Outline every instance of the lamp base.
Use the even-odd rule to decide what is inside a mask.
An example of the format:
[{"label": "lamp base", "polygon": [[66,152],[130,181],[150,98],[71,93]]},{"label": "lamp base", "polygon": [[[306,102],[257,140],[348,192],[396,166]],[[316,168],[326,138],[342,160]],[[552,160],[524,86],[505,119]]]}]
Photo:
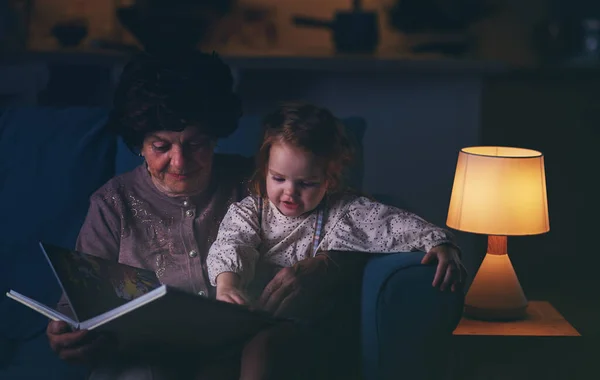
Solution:
[{"label": "lamp base", "polygon": [[506,321],[521,320],[525,318],[526,316],[527,305],[520,307],[509,309],[494,309],[482,308],[474,306],[469,305],[465,305],[464,310],[464,315],[469,318],[474,319],[492,321]]},{"label": "lamp base", "polygon": [[528,303],[507,253],[507,245],[506,236],[488,236],[488,250],[466,295],[464,315],[475,319],[490,320],[517,320],[525,318]]}]

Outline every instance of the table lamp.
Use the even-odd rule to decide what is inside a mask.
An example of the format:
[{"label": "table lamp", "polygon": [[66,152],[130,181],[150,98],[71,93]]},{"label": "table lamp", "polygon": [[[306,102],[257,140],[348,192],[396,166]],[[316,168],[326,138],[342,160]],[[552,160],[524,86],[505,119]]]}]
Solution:
[{"label": "table lamp", "polygon": [[507,253],[507,236],[518,236],[540,234],[549,231],[549,222],[544,163],[543,155],[539,151],[519,148],[491,146],[476,146],[461,149],[459,153],[447,219],[447,226],[460,231],[488,235],[487,252],[465,297],[465,315],[472,318],[487,320],[517,320],[525,317],[528,302]]}]

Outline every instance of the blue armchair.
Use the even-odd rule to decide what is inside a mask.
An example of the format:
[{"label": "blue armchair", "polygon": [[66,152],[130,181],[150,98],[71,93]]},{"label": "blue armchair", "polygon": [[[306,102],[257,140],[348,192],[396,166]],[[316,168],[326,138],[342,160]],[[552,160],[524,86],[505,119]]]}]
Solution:
[{"label": "blue armchair", "polygon": [[450,338],[462,315],[464,297],[462,292],[443,292],[431,286],[435,271],[435,266],[420,265],[424,252],[409,252],[374,257],[369,260],[364,271],[362,289],[361,322],[363,379],[368,380],[409,379],[441,379],[447,368],[439,363],[439,358],[445,358],[450,351]]},{"label": "blue armchair", "polygon": [[[35,243],[40,240],[69,247],[74,245],[77,234],[87,211],[89,195],[112,176],[139,164],[139,157],[132,155],[117,138],[103,128],[108,110],[97,108],[69,108],[59,109],[31,107],[0,111],[0,209],[6,223],[0,230],[0,290],[14,289],[53,306],[60,295],[60,289]],[[443,354],[462,311],[462,294],[442,292],[431,287],[435,267],[420,265],[422,253],[412,252],[374,257],[366,265],[362,287],[362,359],[364,379],[415,379],[426,378],[441,369],[432,365],[429,359]],[[47,319],[2,295],[0,299],[0,379],[83,379],[87,370],[63,362],[50,350],[45,334]],[[218,151],[225,153],[252,154],[258,145],[258,117],[244,117],[240,128],[234,135],[218,144]],[[359,157],[362,153],[361,144],[366,127],[360,118],[345,119],[346,126],[357,145]],[[362,163],[359,159],[349,178],[358,187],[362,181]]]}]

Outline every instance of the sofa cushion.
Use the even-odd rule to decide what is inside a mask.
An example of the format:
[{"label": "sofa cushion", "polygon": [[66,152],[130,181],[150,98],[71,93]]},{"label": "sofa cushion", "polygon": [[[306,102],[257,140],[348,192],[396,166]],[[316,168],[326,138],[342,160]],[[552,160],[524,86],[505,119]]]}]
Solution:
[{"label": "sofa cushion", "polygon": [[15,345],[13,341],[7,338],[0,336],[0,369],[5,368],[11,361],[14,355]]},{"label": "sofa cushion", "polygon": [[22,380],[27,379],[62,380],[82,380],[86,379],[89,371],[83,365],[73,365],[66,361],[60,359],[51,349],[44,333],[38,335],[13,347],[10,357],[10,363],[0,367],[0,379],[18,379]]},{"label": "sofa cushion", "polygon": [[[99,108],[63,108],[24,107],[0,110],[0,186],[2,193],[0,204],[3,218],[7,221],[0,230],[0,259],[3,264],[0,286],[4,292],[9,288],[53,306],[60,296],[60,289],[37,243],[43,241],[68,247],[74,247],[76,238],[87,211],[90,195],[114,174],[115,137],[105,130],[106,112]],[[0,300],[0,335],[14,339],[25,339],[45,327],[48,319],[3,296]]]}]

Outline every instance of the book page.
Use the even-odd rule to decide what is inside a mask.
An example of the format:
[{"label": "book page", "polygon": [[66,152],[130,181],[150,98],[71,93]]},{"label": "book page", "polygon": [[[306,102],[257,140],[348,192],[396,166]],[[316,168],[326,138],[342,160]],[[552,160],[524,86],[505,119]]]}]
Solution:
[{"label": "book page", "polygon": [[76,329],[80,326],[78,323],[70,318],[47,306],[32,299],[12,290],[6,293],[6,296],[26,306],[27,306],[50,319],[54,321],[62,321],[66,322]]},{"label": "book page", "polygon": [[161,286],[160,282],[154,272],[133,267],[111,261],[95,256],[47,244],[42,244],[43,249],[79,321],[83,321],[107,312],[151,291]]}]

